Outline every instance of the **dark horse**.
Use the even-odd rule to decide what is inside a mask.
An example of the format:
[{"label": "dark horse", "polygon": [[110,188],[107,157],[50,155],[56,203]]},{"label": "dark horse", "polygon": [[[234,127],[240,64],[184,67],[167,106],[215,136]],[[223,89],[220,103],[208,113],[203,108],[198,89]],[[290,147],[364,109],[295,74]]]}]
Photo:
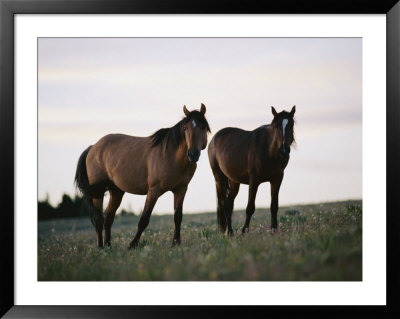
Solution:
[{"label": "dark horse", "polygon": [[261,183],[269,181],[271,185],[271,227],[273,231],[277,229],[278,196],[280,187],[284,174],[284,170],[289,161],[290,147],[294,140],[294,121],[295,105],[290,112],[283,111],[279,113],[272,107],[274,118],[270,125],[264,125],[252,131],[247,131],[237,128],[228,127],[217,132],[211,141],[208,148],[209,161],[215,178],[217,194],[217,216],[220,229],[228,234],[233,236],[233,230],[231,224],[231,218],[234,204],[234,200],[238,193],[240,184],[249,184],[248,202],[246,210],[246,220],[241,233],[248,232],[251,217],[255,209],[255,200],[258,187]]},{"label": "dark horse", "polygon": [[[97,233],[97,245],[103,248],[103,228],[104,230],[104,245],[111,245],[111,228],[115,214],[125,192],[142,195],[147,195],[143,211],[139,221],[137,233],[131,242],[128,248],[136,248],[142,233],[149,223],[151,214],[158,198],[167,191],[172,191],[174,195],[174,216],[175,230],[173,240],[173,245],[180,244],[180,229],[182,218],[182,207],[188,185],[194,174],[200,154],[207,144],[207,132],[211,131],[204,115],[206,111],[205,105],[201,103],[201,110],[189,112],[185,105],[183,109],[185,117],[172,127],[160,129],[152,135],[147,137],[138,137],[120,134],[112,134],[104,136],[94,145],[87,148],[79,158],[75,178],[75,183],[89,203],[91,212],[91,219]],[[104,193],[108,190],[110,194],[109,203],[103,214],[103,201]]]}]

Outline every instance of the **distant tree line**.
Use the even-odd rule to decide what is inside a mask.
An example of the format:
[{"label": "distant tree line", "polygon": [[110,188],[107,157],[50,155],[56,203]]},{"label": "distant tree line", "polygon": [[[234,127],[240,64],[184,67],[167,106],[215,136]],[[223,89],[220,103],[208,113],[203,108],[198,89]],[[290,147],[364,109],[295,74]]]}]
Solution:
[{"label": "distant tree line", "polygon": [[[67,194],[63,194],[62,199],[60,203],[54,207],[49,203],[48,197],[42,201],[38,201],[38,220],[59,218],[82,217],[89,217],[89,212],[85,202],[81,196],[76,195],[73,199]],[[124,216],[130,214],[134,213],[122,209],[120,215]]]}]

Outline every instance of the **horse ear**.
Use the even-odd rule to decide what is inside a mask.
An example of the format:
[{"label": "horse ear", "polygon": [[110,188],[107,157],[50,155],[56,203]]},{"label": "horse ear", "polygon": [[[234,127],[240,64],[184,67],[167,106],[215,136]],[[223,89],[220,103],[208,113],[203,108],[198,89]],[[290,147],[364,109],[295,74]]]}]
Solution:
[{"label": "horse ear", "polygon": [[200,112],[204,115],[206,112],[206,107],[202,102],[201,105]]},{"label": "horse ear", "polygon": [[274,118],[277,114],[277,113],[274,107],[272,105],[271,107],[272,113],[274,116]]},{"label": "horse ear", "polygon": [[190,112],[188,110],[186,107],[186,105],[183,106],[183,111],[186,116],[188,116]]},{"label": "horse ear", "polygon": [[296,109],[296,105],[294,105],[291,110],[290,115],[293,117],[295,113]]}]

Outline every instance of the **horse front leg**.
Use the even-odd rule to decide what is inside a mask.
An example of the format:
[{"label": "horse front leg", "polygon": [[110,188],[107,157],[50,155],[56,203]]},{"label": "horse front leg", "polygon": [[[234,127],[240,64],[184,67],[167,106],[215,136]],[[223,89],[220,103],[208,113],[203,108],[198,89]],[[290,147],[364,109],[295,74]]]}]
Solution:
[{"label": "horse front leg", "polygon": [[183,204],[184,198],[188,187],[184,187],[176,191],[174,191],[174,221],[175,227],[173,240],[172,245],[173,248],[176,244],[180,245],[181,241],[180,236],[180,231],[182,219],[182,214]]},{"label": "horse front leg", "polygon": [[157,200],[162,194],[161,192],[155,189],[152,189],[148,191],[144,208],[140,219],[138,225],[138,229],[136,234],[132,241],[130,243],[128,249],[136,249],[137,247],[142,233],[148,225],[149,223],[151,214],[154,207],[157,201]]},{"label": "horse front leg", "polygon": [[278,225],[277,219],[278,207],[278,200],[279,192],[282,180],[281,178],[279,181],[275,182],[271,182],[271,207],[270,205],[271,213],[271,229],[276,232]]},{"label": "horse front leg", "polygon": [[250,179],[249,186],[249,194],[248,203],[246,209],[246,220],[244,225],[242,229],[242,233],[248,232],[249,230],[249,226],[251,218],[254,213],[255,209],[255,200],[259,184],[251,180]]}]

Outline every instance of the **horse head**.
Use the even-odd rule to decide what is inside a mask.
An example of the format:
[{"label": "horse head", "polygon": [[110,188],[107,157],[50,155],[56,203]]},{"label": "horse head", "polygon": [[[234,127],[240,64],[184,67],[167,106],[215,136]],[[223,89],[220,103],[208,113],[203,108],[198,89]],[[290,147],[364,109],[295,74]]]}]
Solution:
[{"label": "horse head", "polygon": [[207,134],[210,130],[208,123],[205,117],[206,109],[205,105],[201,104],[200,112],[196,110],[192,111],[189,111],[184,104],[183,110],[186,117],[185,118],[182,127],[188,151],[187,152],[188,158],[190,162],[197,162],[200,156],[201,150],[205,149],[207,145]]},{"label": "horse head", "polygon": [[278,113],[272,105],[272,113],[274,116],[272,123],[273,128],[277,132],[278,142],[278,152],[280,157],[286,159],[289,157],[290,151],[290,147],[295,140],[294,135],[294,115],[296,110],[296,106],[293,106],[290,112],[283,111]]}]

